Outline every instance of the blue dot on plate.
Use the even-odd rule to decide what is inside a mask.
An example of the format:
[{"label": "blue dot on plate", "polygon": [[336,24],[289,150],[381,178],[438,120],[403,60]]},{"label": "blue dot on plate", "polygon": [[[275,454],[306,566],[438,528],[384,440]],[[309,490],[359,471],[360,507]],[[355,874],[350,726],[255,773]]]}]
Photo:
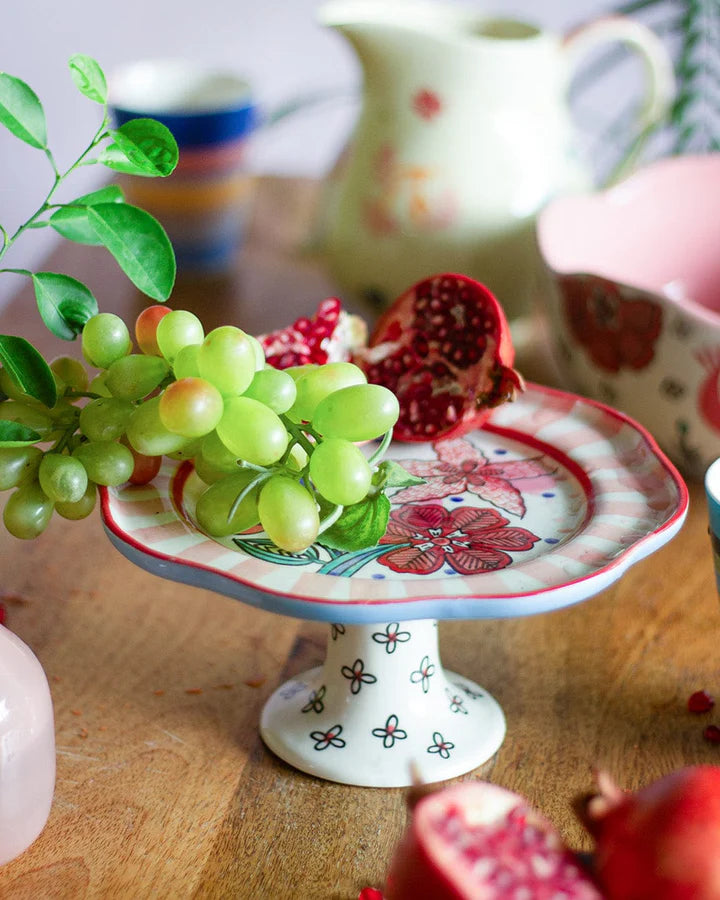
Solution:
[{"label": "blue dot on plate", "polygon": [[371,576],[371,578],[377,580],[381,580],[385,579],[385,575],[381,573],[376,573]]},{"label": "blue dot on plate", "polygon": [[458,503],[463,502],[464,498],[461,496],[453,496],[449,499],[453,502]]},{"label": "blue dot on plate", "polygon": [[450,568],[447,568],[443,570],[443,574],[449,575],[453,575],[457,574],[454,569]]},{"label": "blue dot on plate", "polygon": [[559,539],[557,538],[546,538],[545,537],[544,542],[550,544],[555,544],[559,543]]},{"label": "blue dot on plate", "polygon": [[508,453],[508,450],[503,448],[496,448],[494,451],[495,454],[500,455],[504,455]]},{"label": "blue dot on plate", "polygon": [[548,498],[552,498],[556,496],[554,492],[547,491],[549,492],[544,492],[542,493],[542,497]]}]

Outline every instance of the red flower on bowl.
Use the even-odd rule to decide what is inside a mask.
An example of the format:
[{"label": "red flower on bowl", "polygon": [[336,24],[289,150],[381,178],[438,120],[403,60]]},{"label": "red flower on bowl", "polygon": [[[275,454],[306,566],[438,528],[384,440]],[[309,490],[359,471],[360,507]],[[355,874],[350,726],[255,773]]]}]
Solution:
[{"label": "red flower on bowl", "polygon": [[615,373],[624,368],[639,370],[644,368],[654,359],[655,345],[662,327],[662,307],[636,290],[622,287],[610,280],[588,275],[567,275],[560,278],[566,318],[572,335],[585,349],[594,363],[603,370]]},{"label": "red flower on bowl", "polygon": [[461,575],[471,575],[503,568],[511,563],[509,552],[529,551],[540,538],[526,529],[509,525],[509,520],[494,509],[471,507],[465,507],[449,510],[438,504],[405,506],[392,511],[386,533],[380,540],[381,545],[391,545],[387,552],[378,557],[378,562],[396,572],[423,575],[431,574],[448,565]]}]

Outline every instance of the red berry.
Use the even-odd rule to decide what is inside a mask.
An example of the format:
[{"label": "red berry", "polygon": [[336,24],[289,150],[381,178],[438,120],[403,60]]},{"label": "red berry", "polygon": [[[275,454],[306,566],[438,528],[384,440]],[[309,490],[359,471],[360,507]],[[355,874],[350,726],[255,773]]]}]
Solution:
[{"label": "red berry", "polygon": [[0,625],[4,624],[6,620],[6,610],[5,606],[1,603],[0,604]]},{"label": "red berry", "polygon": [[710,711],[715,704],[714,698],[705,691],[701,690],[693,693],[689,698],[687,704],[688,710],[693,713],[704,713]]},{"label": "red berry", "polygon": [[720,728],[716,725],[708,725],[703,732],[703,737],[709,742],[715,744],[720,744]]}]

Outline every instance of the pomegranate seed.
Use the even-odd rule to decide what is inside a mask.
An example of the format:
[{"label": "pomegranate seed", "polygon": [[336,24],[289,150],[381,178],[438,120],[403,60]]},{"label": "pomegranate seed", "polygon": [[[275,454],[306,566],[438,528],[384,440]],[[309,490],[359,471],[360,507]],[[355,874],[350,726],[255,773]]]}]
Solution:
[{"label": "pomegranate seed", "polygon": [[711,710],[715,704],[715,699],[704,690],[700,690],[693,693],[689,698],[687,704],[688,710],[693,713],[705,713]]},{"label": "pomegranate seed", "polygon": [[0,625],[4,625],[6,619],[7,614],[5,605],[4,604],[0,603]]},{"label": "pomegranate seed", "polygon": [[703,737],[709,742],[715,744],[720,744],[720,728],[716,725],[708,725],[703,732]]}]

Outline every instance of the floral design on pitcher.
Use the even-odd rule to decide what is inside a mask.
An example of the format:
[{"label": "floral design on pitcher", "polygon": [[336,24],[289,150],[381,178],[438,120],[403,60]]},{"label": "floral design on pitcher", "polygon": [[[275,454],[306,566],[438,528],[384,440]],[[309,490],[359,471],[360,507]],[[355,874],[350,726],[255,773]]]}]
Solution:
[{"label": "floral design on pitcher", "polygon": [[509,525],[509,520],[494,509],[463,507],[448,510],[437,504],[419,506],[406,506],[392,510],[386,533],[378,543],[391,547],[376,561],[396,572],[426,575],[438,571],[446,564],[455,572],[462,575],[471,575],[505,568],[513,561],[509,553],[531,550],[540,538],[525,528]]},{"label": "floral design on pitcher", "polygon": [[412,110],[423,119],[429,121],[433,119],[442,111],[443,105],[439,97],[435,91],[427,88],[422,88],[415,93],[412,99]]},{"label": "floral design on pitcher", "polygon": [[346,665],[341,667],[341,674],[346,678],[350,680],[350,690],[354,695],[359,693],[364,684],[372,684],[377,682],[377,677],[364,671],[364,663],[362,659],[356,659],[351,667]]},{"label": "floral design on pitcher", "polygon": [[490,461],[481,450],[465,439],[459,438],[440,442],[433,445],[438,458],[431,460],[403,459],[403,467],[413,475],[424,479],[424,483],[405,488],[394,494],[393,503],[398,504],[438,500],[469,492],[507,512],[523,517],[526,511],[525,501],[515,482],[522,481],[524,489],[539,492],[554,484],[553,476],[558,466],[541,456],[523,459]]},{"label": "floral design on pitcher", "polygon": [[387,749],[392,748],[396,741],[406,739],[408,735],[406,731],[398,727],[399,720],[397,715],[391,714],[386,721],[384,727],[380,728],[374,728],[371,735],[383,739],[383,746]]},{"label": "floral design on pitcher", "polygon": [[464,705],[465,699],[446,688],[446,695],[448,698],[450,711],[454,713],[461,713],[467,716],[468,712]]},{"label": "floral design on pitcher", "polygon": [[623,369],[642,370],[654,359],[656,342],[661,332],[663,321],[662,307],[638,290],[621,287],[611,281],[595,276],[566,275],[559,279],[564,299],[565,316],[569,327],[576,340],[585,348],[594,363],[605,371],[616,373]]},{"label": "floral design on pitcher", "polygon": [[313,711],[317,714],[321,714],[324,710],[324,699],[326,692],[326,686],[323,685],[315,691],[312,691],[306,704],[302,708],[301,712],[305,713]]},{"label": "floral design on pitcher", "polygon": [[457,216],[458,201],[453,192],[447,187],[443,188],[438,182],[437,174],[431,167],[400,162],[392,145],[384,144],[378,149],[374,162],[376,190],[364,206],[364,225],[374,235],[390,235],[398,233],[424,233],[442,229],[451,225]]},{"label": "floral design on pitcher", "polygon": [[720,431],[720,347],[701,349],[695,354],[696,358],[706,371],[707,375],[700,386],[697,397],[698,407],[706,422],[716,431]]}]

